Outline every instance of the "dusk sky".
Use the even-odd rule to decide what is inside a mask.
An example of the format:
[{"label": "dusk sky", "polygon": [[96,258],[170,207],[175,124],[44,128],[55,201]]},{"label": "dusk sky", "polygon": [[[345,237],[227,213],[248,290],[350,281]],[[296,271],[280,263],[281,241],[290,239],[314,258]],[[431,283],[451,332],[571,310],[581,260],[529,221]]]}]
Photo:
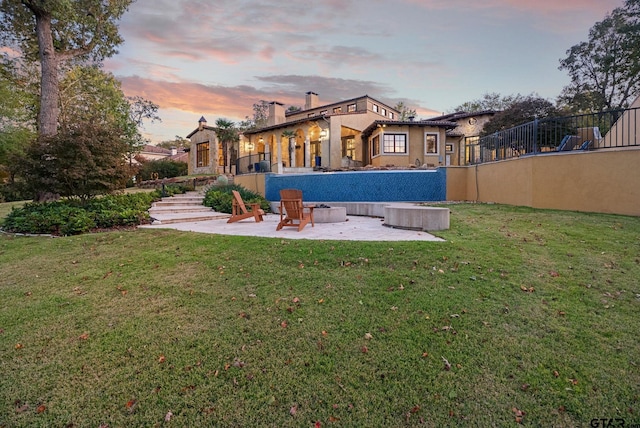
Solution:
[{"label": "dusk sky", "polygon": [[119,29],[125,40],[117,55],[106,61],[105,68],[120,80],[126,95],[140,95],[158,104],[162,123],[145,124],[144,134],[154,143],[186,135],[197,127],[197,120],[203,115],[211,125],[220,117],[237,122],[252,114],[252,104],[264,100],[302,107],[306,91],[317,92],[322,105],[367,94],[392,106],[401,101],[418,112],[418,118],[428,118],[451,110],[456,106],[494,92],[504,95],[535,93],[553,102],[569,80],[566,72],[558,70],[559,60],[572,45],[587,40],[589,28],[613,9],[623,5],[624,0],[326,0],[319,2],[296,0],[137,0],[123,17]]}]

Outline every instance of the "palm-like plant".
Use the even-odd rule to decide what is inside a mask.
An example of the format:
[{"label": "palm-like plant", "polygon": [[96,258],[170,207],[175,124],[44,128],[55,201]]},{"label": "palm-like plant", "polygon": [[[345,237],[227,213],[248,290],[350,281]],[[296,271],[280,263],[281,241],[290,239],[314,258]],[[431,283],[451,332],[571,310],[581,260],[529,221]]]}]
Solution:
[{"label": "palm-like plant", "polygon": [[223,170],[226,174],[228,165],[229,153],[229,147],[233,148],[234,144],[239,140],[239,132],[234,122],[223,118],[220,118],[215,121],[217,135],[222,145],[223,157]]}]

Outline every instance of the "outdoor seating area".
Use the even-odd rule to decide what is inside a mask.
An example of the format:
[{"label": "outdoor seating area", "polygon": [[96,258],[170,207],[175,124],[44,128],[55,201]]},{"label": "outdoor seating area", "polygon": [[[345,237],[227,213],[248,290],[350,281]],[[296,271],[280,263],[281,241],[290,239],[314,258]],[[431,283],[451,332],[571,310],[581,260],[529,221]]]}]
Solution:
[{"label": "outdoor seating area", "polygon": [[260,209],[260,203],[254,203],[250,204],[251,208],[252,209],[248,210],[241,196],[238,191],[234,190],[232,192],[234,198],[232,204],[232,215],[226,222],[231,223],[243,220],[249,218],[253,217],[256,222],[260,222],[263,221],[264,210]]},{"label": "outdoor seating area", "polygon": [[315,225],[313,215],[314,205],[304,205],[303,200],[302,191],[297,189],[282,189],[280,193],[281,198],[280,203],[280,221],[276,230],[280,230],[284,227],[296,227],[300,232],[310,221],[313,228]]}]

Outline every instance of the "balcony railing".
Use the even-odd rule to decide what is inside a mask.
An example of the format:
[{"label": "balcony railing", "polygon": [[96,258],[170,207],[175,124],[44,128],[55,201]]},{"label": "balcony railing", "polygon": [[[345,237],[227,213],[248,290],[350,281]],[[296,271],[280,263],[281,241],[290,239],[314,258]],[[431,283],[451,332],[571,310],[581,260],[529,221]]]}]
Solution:
[{"label": "balcony railing", "polygon": [[238,175],[250,173],[261,172],[269,172],[271,169],[271,153],[258,153],[256,154],[250,154],[250,155],[241,157],[236,160],[236,174]]},{"label": "balcony railing", "polygon": [[614,148],[640,145],[640,129],[638,120],[640,116],[640,108],[607,111],[598,113],[537,120],[483,137],[471,144],[467,143],[465,149],[465,164],[475,164],[525,156],[569,151],[574,150],[593,150],[607,148]]}]

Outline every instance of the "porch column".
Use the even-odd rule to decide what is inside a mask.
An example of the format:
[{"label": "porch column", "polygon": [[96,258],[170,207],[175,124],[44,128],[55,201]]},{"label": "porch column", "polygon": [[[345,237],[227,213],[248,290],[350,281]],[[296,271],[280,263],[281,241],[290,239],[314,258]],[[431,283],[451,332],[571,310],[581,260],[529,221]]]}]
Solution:
[{"label": "porch column", "polygon": [[282,153],[282,146],[281,137],[282,139],[281,133],[276,133],[275,136],[276,150],[277,156],[276,173],[279,174],[283,174]]},{"label": "porch column", "polygon": [[296,141],[296,137],[290,137],[288,139],[289,141],[288,145],[290,157],[290,167],[294,168],[294,167],[298,166],[296,164],[296,154],[295,149]]},{"label": "porch column", "polygon": [[310,157],[311,157],[310,144],[310,139],[308,133],[305,137],[304,148],[304,167],[311,167],[312,163]]}]

